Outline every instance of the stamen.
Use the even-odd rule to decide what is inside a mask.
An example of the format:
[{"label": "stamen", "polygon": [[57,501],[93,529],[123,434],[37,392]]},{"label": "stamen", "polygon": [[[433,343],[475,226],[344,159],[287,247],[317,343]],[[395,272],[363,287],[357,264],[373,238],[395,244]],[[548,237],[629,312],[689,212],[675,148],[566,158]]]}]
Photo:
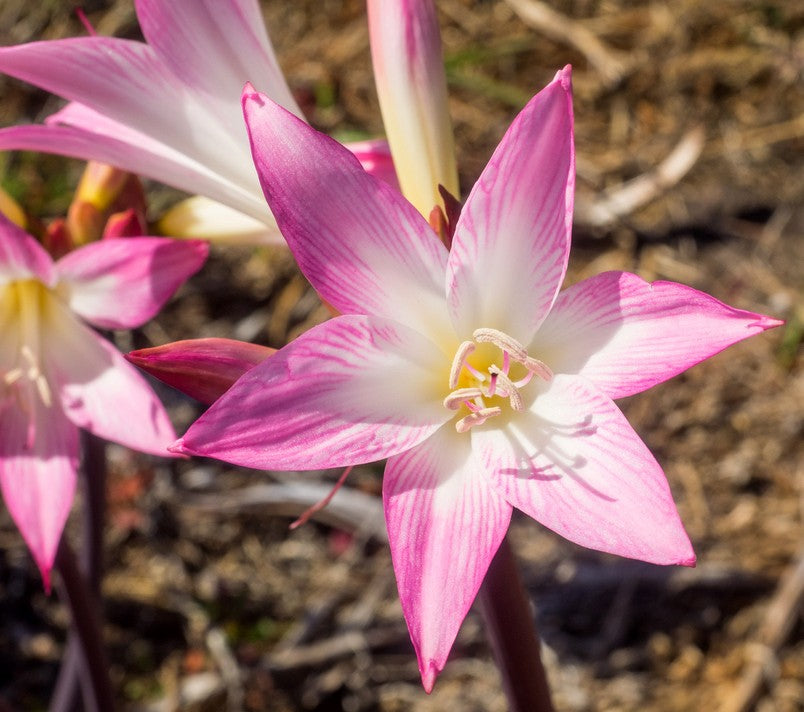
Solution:
[{"label": "stamen", "polygon": [[22,377],[23,371],[18,367],[17,367],[7,372],[2,378],[6,385],[12,385],[18,381]]},{"label": "stamen", "polygon": [[[546,380],[550,380],[554,374],[543,362],[528,355],[526,348],[514,338],[496,329],[480,328],[473,332],[474,341],[464,341],[459,345],[450,368],[449,384],[452,391],[442,401],[447,409],[455,411],[465,408],[468,413],[454,424],[458,433],[465,433],[475,426],[484,424],[488,419],[500,415],[503,409],[498,406],[487,406],[484,398],[507,398],[513,411],[524,411],[525,405],[520,389],[531,381],[535,374]],[[490,343],[502,352],[501,361],[482,366],[487,370],[483,373],[466,361],[476,349],[476,343]],[[523,377],[515,381],[509,373],[514,363],[524,366],[526,372]],[[473,378],[467,380],[473,386],[458,388],[464,367]]]},{"label": "stamen", "polygon": [[552,380],[553,376],[552,370],[543,362],[532,357],[528,357],[522,364],[530,373],[534,373],[540,376],[543,380],[548,381]]},{"label": "stamen", "polygon": [[49,408],[52,404],[52,399],[50,387],[44,375],[39,374],[34,380],[40,397],[44,405]]},{"label": "stamen", "polygon": [[529,356],[524,346],[508,335],[495,329],[487,328],[479,328],[473,334],[473,338],[480,343],[492,343],[505,352],[515,361],[523,365],[528,371],[532,371],[547,381],[552,380],[553,374],[549,367],[541,361]]},{"label": "stamen", "polygon": [[[21,347],[20,353],[28,363],[27,376],[35,385],[43,404],[49,408],[52,404],[52,396],[50,388],[46,378],[40,369],[35,355],[28,345],[26,344]],[[6,377],[10,376],[10,372]]]},{"label": "stamen", "polygon": [[508,335],[498,330],[490,328],[479,328],[473,332],[473,337],[476,342],[483,343],[491,343],[502,350],[511,354],[515,361],[521,363],[528,358],[527,352],[523,345]]},{"label": "stamen", "polygon": [[501,372],[499,368],[495,364],[488,367],[490,373],[498,380],[505,390],[511,406],[513,410],[520,411],[524,409],[524,404],[521,395],[513,382],[506,373]]},{"label": "stamen", "polygon": [[461,388],[453,391],[444,399],[443,403],[446,408],[450,410],[457,410],[469,400],[483,395],[481,388]]},{"label": "stamen", "polygon": [[473,412],[456,422],[456,429],[458,433],[462,433],[467,432],[476,425],[481,425],[486,422],[489,418],[500,415],[502,411],[500,407],[496,407],[483,408],[475,412]]},{"label": "stamen", "polygon": [[449,388],[455,389],[458,383],[460,372],[465,364],[465,359],[475,350],[476,346],[474,342],[470,341],[463,341],[457,350],[451,366],[449,378]]}]

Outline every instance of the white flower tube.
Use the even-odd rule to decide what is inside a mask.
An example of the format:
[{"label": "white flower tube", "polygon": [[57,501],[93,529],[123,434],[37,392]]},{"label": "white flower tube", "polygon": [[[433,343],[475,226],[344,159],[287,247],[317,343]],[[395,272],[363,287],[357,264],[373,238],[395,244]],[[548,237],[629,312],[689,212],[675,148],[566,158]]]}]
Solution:
[{"label": "white flower tube", "polygon": [[367,0],[371,50],[376,83],[382,115],[402,193],[426,218],[441,201],[438,186],[443,185],[452,195],[459,196],[459,190],[452,129],[447,103],[447,91],[436,10],[432,0]]}]

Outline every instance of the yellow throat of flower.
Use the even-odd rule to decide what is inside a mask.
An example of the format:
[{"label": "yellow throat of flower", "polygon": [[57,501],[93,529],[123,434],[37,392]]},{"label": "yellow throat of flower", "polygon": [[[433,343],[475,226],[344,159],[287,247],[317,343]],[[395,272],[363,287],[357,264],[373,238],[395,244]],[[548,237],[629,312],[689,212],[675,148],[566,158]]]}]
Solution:
[{"label": "yellow throat of flower", "polygon": [[25,279],[11,282],[5,285],[0,292],[0,365],[2,397],[0,401],[3,410],[15,404],[28,419],[27,447],[32,448],[35,436],[35,412],[37,408],[36,398],[46,409],[53,405],[53,394],[42,363],[42,339],[43,325],[48,319],[51,300],[55,298],[51,290],[37,279]]}]

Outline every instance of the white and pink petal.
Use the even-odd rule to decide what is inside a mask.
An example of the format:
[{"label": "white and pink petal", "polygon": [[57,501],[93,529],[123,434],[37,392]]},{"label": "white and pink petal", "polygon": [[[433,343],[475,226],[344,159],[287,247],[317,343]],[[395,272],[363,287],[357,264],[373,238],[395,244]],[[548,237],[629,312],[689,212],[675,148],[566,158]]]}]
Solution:
[{"label": "white and pink petal", "polygon": [[569,66],[558,73],[553,82],[535,96],[514,120],[467,198],[456,227],[450,252],[447,279],[447,292],[451,315],[461,338],[470,338],[473,330],[480,327],[492,327],[508,334],[524,345],[528,343],[548,313],[563,280],[569,255],[575,180],[572,101]]},{"label": "white and pink petal", "polygon": [[624,272],[606,272],[574,285],[560,293],[551,312],[534,339],[532,353],[560,373],[578,374],[590,380],[611,398],[619,398],[643,391],[680,373],[737,342],[783,323],[765,316],[733,308],[704,293],[680,284],[660,281],[649,284],[636,275]]},{"label": "white and pink petal", "polygon": [[396,322],[378,317],[340,316],[311,329],[243,376],[192,426],[175,448],[183,453],[207,456],[253,468],[310,470],[370,462],[410,449],[431,434],[453,415],[441,405],[443,355],[426,337]]},{"label": "white and pink petal", "polygon": [[107,329],[125,329],[138,327],[153,317],[181,284],[202,266],[208,253],[208,245],[201,241],[179,241],[166,238],[139,237],[135,239],[109,239],[91,243],[67,254],[56,265],[59,277],[59,293],[66,299],[71,310],[96,326]]},{"label": "white and pink petal", "polygon": [[54,282],[55,273],[52,259],[40,244],[30,235],[0,212],[0,285],[8,281],[31,278],[41,280],[45,285],[50,285]]},{"label": "white and pink petal", "polygon": [[153,139],[104,117],[103,123],[86,124],[87,128],[55,124],[16,126],[0,130],[0,150],[29,150],[104,162],[139,175],[163,182],[191,193],[201,193],[226,204],[257,219],[270,221],[271,217],[255,178],[253,194],[241,184],[235,183],[194,159]]},{"label": "white and pink petal", "polygon": [[267,33],[259,5],[255,0],[169,0],[137,0],[136,9],[139,22],[146,40],[170,70],[190,87],[237,107],[242,86],[249,80],[297,116],[302,116],[280,69]]},{"label": "white and pink petal", "polygon": [[283,244],[284,242],[278,227],[266,206],[264,218],[259,220],[226,205],[200,195],[196,195],[181,201],[174,205],[159,219],[157,226],[160,233],[179,238],[197,238],[224,245],[244,245]]},{"label": "white and pink petal", "polygon": [[266,97],[247,88],[242,101],[249,131],[254,160],[267,201],[303,272],[324,299],[342,313],[383,315],[436,336],[450,330],[443,290],[447,251],[422,216],[392,188],[367,174],[352,153],[329,137],[319,133]]},{"label": "white and pink petal", "polygon": [[471,430],[472,441],[492,483],[506,500],[558,534],[585,547],[653,563],[693,565],[695,557],[675,506],[669,486],[660,466],[613,402],[590,383],[579,376],[558,375],[548,384],[542,383],[527,412],[518,413],[499,428],[481,427]]},{"label": "white and pink petal", "polygon": [[432,690],[437,675],[443,668],[460,626],[474,600],[492,559],[507,531],[512,511],[511,505],[498,493],[485,476],[484,467],[473,452],[469,438],[455,432],[451,424],[447,424],[421,444],[388,460],[383,481],[383,500],[393,563],[403,610],[417,655],[423,683],[427,693]]},{"label": "white and pink petal", "polygon": [[175,440],[175,433],[163,405],[140,373],[109,343],[79,321],[59,300],[52,298],[43,317],[42,354],[47,371],[52,377],[51,386],[56,389],[67,417],[77,426],[85,429],[98,436],[143,452],[170,457],[167,447]]},{"label": "white and pink petal", "polygon": [[[0,71],[33,84],[64,98],[84,104],[98,112],[145,134],[159,136],[159,140],[185,153],[196,144],[195,131],[187,131],[191,113],[195,130],[201,130],[199,123],[204,117],[204,110],[198,110],[194,101],[178,78],[172,74],[152,48],[141,42],[96,36],[37,42],[0,48]],[[212,122],[206,122],[210,136],[220,134]],[[184,114],[188,121],[178,120]]]},{"label": "white and pink petal", "polygon": [[367,140],[345,143],[344,145],[359,161],[364,170],[372,176],[381,180],[393,188],[399,191],[399,184],[389,145],[387,141],[380,139],[367,139]]},{"label": "white and pink petal", "polygon": [[[45,588],[49,589],[50,576],[61,536],[74,499],[79,448],[77,428],[67,419],[57,403],[45,404],[29,383],[19,387],[29,390],[25,395],[6,394],[0,410],[0,488],[9,511],[20,531],[43,577]],[[20,410],[14,400],[18,397],[24,397],[27,404],[28,412]]]}]

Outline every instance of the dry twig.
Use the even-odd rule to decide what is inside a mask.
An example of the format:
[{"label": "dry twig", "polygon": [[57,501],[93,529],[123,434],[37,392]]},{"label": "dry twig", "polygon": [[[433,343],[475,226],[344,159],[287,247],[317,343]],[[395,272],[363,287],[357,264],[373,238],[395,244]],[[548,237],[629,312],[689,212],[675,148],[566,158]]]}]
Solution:
[{"label": "dry twig", "polygon": [[752,706],[761,692],[763,682],[767,682],[775,665],[777,652],[784,643],[802,612],[802,595],[804,595],[804,550],[802,550],[783,576],[778,588],[770,603],[755,643],[750,646],[755,654],[747,664],[739,685],[723,706],[723,712],[747,712]]},{"label": "dry twig", "polygon": [[704,129],[699,126],[687,132],[667,157],[654,169],[608,191],[606,195],[591,204],[578,204],[576,211],[576,222],[596,227],[608,227],[654,199],[680,181],[693,166],[700,156],[704,146]]},{"label": "dry twig", "polygon": [[[228,512],[250,508],[259,508],[271,515],[297,517],[330,494],[332,488],[329,484],[297,481],[287,481],[281,483],[256,485],[229,492],[221,492],[195,497],[180,504],[185,507],[208,511]],[[387,533],[380,499],[347,487],[341,487],[326,508],[315,513],[315,519],[331,526],[370,535],[381,541],[387,541]]]}]

